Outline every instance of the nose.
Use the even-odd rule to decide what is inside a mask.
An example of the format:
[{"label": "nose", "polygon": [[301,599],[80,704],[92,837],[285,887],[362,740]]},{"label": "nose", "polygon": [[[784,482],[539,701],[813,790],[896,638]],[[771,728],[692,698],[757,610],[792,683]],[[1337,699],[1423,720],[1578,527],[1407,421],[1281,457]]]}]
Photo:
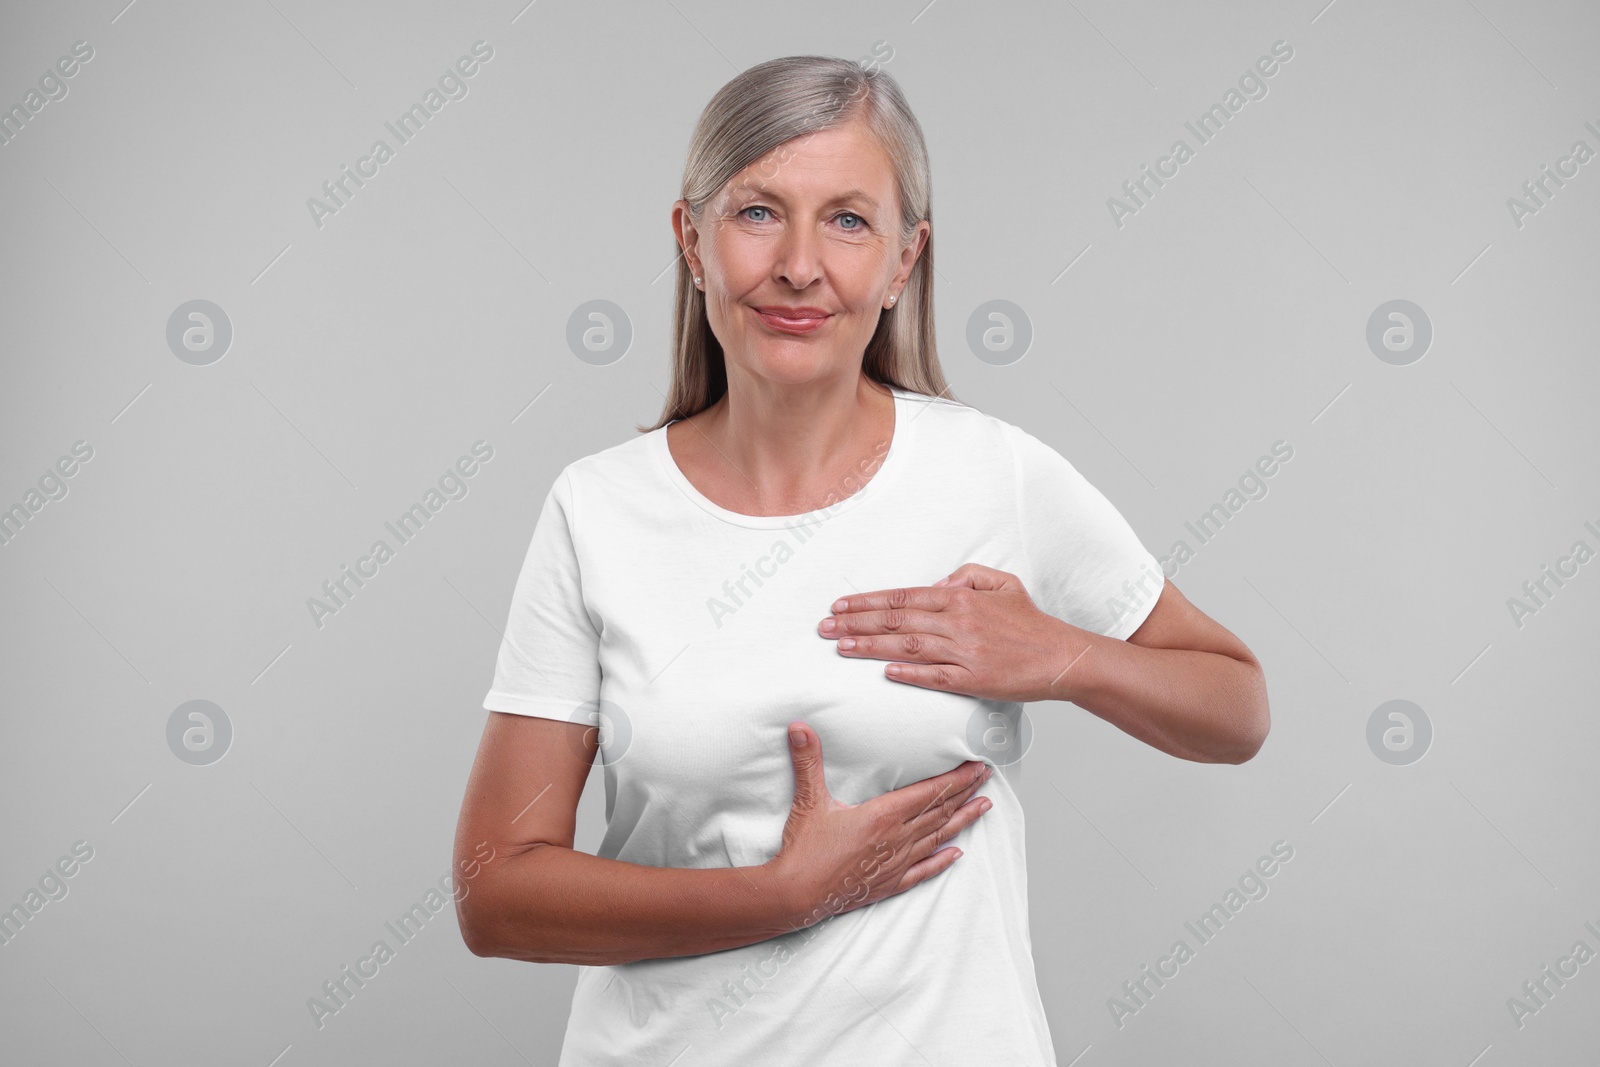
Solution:
[{"label": "nose", "polygon": [[786,229],[776,246],[774,272],[778,278],[798,290],[804,289],[821,274],[821,266],[816,235],[806,226],[792,227]]}]

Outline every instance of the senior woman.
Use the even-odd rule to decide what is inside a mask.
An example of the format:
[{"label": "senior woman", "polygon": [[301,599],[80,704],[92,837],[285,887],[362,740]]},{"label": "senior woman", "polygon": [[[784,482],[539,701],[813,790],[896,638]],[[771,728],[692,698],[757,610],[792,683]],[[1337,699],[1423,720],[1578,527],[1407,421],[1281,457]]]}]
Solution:
[{"label": "senior woman", "polygon": [[[1258,751],[1269,723],[1262,671],[1246,646],[1180,595],[1114,507],[1059,454],[1023,430],[949,398],[934,347],[930,175],[921,129],[891,77],[833,57],[799,56],[765,62],[734,78],[711,99],[694,132],[673,223],[680,249],[671,392],[660,420],[635,438],[567,464],[548,492],[517,582],[485,709],[490,712],[459,820],[456,853],[472,879],[457,901],[462,936],[474,954],[580,967],[559,1064],[751,1065],[1056,1064],[1029,940],[1023,810],[1001,767],[1013,758],[1022,701],[1069,700],[1156,748],[1191,761],[1240,763]],[[574,850],[575,809],[595,755],[603,759],[607,829],[595,856]]]}]

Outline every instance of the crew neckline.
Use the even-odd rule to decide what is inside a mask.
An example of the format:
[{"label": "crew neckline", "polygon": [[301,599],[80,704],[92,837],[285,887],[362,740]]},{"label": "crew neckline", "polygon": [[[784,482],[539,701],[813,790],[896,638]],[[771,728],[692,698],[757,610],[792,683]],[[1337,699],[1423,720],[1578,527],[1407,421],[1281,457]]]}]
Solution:
[{"label": "crew neckline", "polygon": [[701,493],[681,470],[671,453],[667,437],[668,422],[648,436],[665,475],[689,501],[711,515],[729,524],[755,529],[771,529],[814,525],[854,509],[864,500],[881,492],[886,479],[892,479],[902,465],[903,455],[910,439],[910,405],[907,392],[898,386],[888,385],[894,397],[894,424],[889,449],[878,469],[860,489],[832,505],[793,515],[747,515],[720,506]]}]

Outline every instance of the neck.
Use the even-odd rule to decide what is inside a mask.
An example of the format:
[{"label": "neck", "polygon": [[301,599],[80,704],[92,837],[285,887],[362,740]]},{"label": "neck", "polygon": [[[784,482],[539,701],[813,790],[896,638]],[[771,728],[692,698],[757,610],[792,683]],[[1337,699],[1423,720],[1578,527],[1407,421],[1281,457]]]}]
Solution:
[{"label": "neck", "polygon": [[849,487],[832,489],[836,499],[849,495],[877,470],[892,438],[895,415],[893,395],[887,387],[859,374],[798,384],[778,383],[734,370],[729,373],[729,392],[710,409],[704,431],[709,441],[760,502],[782,512],[787,502],[804,501],[806,507],[818,507],[834,483],[854,477]]}]

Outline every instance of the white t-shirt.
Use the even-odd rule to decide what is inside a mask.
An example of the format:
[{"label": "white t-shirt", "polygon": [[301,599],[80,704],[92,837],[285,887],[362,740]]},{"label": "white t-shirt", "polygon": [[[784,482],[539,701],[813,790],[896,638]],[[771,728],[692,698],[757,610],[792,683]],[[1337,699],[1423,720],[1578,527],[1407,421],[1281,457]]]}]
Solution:
[{"label": "white t-shirt", "polygon": [[1037,985],[1030,942],[1023,810],[1005,767],[1016,759],[1021,706],[916,687],[884,676],[885,660],[845,657],[815,628],[842,594],[933,583],[970,560],[1018,575],[1040,609],[1095,633],[1125,639],[1145,620],[1161,591],[1161,568],[1117,510],[1059,453],[1019,428],[963,404],[895,388],[895,424],[888,454],[865,486],[843,485],[838,504],[801,516],[748,516],[719,507],[696,489],[672,460],[664,427],[568,464],[548,493],[518,580],[485,709],[599,725],[608,825],[598,855],[653,867],[702,868],[759,865],[776,856],[794,792],[786,724],[805,720],[820,735],[828,789],[842,803],[859,803],[979,758],[1003,768],[979,789],[995,806],[952,840],[964,857],[919,886],[776,938],[714,953],[580,968],[559,1067],[611,1064],[738,1065],[1055,1065],[1054,1051]]}]

